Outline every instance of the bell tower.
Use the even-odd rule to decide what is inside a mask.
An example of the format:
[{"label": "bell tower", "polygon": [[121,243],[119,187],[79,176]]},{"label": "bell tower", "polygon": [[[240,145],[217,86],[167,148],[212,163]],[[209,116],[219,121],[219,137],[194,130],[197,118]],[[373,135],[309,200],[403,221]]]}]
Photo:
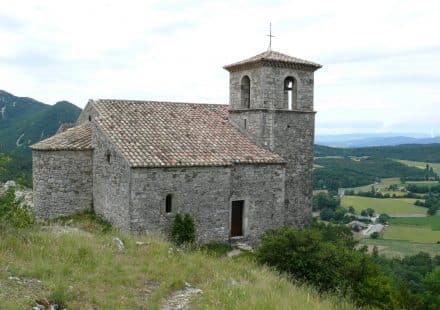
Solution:
[{"label": "bell tower", "polygon": [[269,50],[253,57],[224,67],[230,74],[230,90],[229,119],[231,123],[248,136],[257,144],[281,156],[286,160],[285,191],[285,224],[300,227],[308,225],[311,219],[312,203],[312,179],[315,112],[313,106],[314,73],[321,65]]}]

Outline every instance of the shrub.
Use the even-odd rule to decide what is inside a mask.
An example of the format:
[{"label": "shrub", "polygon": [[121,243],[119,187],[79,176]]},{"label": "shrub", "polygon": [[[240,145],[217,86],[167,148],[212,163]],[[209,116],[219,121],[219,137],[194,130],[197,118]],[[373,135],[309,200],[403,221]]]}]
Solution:
[{"label": "shrub", "polygon": [[380,236],[379,232],[374,232],[369,236],[373,239],[378,239]]},{"label": "shrub", "polygon": [[29,207],[20,204],[22,202],[17,200],[15,194],[15,189],[11,186],[4,194],[0,196],[0,224],[11,226],[15,228],[25,228],[29,227],[35,223],[35,219],[34,215],[30,212]]},{"label": "shrub", "polygon": [[171,237],[173,241],[178,245],[186,244],[190,244],[195,242],[195,225],[192,217],[188,213],[183,216],[179,213],[177,213],[174,220],[171,233]]},{"label": "shrub", "polygon": [[335,241],[326,241],[322,232],[318,229],[304,230],[295,230],[289,226],[278,230],[272,230],[265,233],[261,239],[261,243],[256,253],[257,261],[274,267],[278,271],[287,273],[296,279],[313,285],[322,291],[329,291],[351,296],[355,302],[361,306],[369,306],[383,308],[391,308],[391,297],[392,290],[390,278],[384,275],[379,266],[373,262],[370,256],[354,249],[341,242]]}]

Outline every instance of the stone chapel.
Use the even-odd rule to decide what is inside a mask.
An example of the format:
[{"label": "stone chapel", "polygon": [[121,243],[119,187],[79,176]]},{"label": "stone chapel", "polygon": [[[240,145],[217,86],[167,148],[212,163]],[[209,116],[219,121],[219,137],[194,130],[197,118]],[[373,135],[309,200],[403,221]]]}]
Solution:
[{"label": "stone chapel", "polygon": [[300,227],[310,224],[312,208],[312,179],[315,112],[313,106],[314,73],[322,65],[269,50],[253,57],[223,67],[230,73],[229,92],[229,105],[100,99],[89,101],[74,125],[61,127],[57,134],[32,146],[34,203],[37,218],[49,219],[91,209],[125,232],[167,232],[176,213],[189,213],[195,220],[198,242],[219,241],[227,242],[233,238],[255,243],[264,231],[286,225]]}]

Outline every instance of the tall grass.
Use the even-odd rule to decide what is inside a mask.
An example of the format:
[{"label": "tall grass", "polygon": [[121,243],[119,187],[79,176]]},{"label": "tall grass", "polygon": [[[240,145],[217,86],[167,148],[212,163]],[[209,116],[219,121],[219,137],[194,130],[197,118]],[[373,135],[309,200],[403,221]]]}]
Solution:
[{"label": "tall grass", "polygon": [[[246,256],[233,258],[219,257],[206,250],[179,250],[159,236],[150,235],[130,236],[108,228],[91,216],[75,217],[69,228],[59,225],[69,222],[67,218],[43,228],[38,227],[28,230],[3,230],[0,239],[0,305],[2,309],[26,309],[35,305],[35,299],[44,298],[64,303],[68,309],[160,309],[163,302],[173,291],[184,288],[186,281],[204,291],[193,300],[192,308],[201,309],[353,309],[352,305],[347,301],[320,295],[309,287],[293,284],[287,279],[264,267],[258,265]],[[125,243],[125,250],[121,253],[112,241],[114,237],[120,238]],[[8,278],[12,276],[21,278],[22,284]],[[38,283],[32,279],[42,281]]]}]

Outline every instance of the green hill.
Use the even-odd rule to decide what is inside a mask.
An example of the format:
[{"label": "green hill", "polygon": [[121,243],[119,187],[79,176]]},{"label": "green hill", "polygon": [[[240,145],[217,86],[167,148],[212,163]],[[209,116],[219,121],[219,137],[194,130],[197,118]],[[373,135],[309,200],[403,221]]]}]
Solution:
[{"label": "green hill", "polygon": [[4,91],[0,91],[0,153],[7,154],[30,154],[28,146],[54,134],[62,123],[75,122],[81,111],[81,109],[69,102],[65,101],[61,101],[52,106],[47,104],[42,103],[30,98],[24,97],[18,97]]},{"label": "green hill", "polygon": [[75,122],[82,110],[68,101],[61,101],[52,106],[35,100],[31,98],[15,96],[7,92],[0,90],[0,181],[3,182],[7,180],[17,180],[21,183],[27,186],[31,186],[31,164],[32,160],[29,146],[41,140],[54,135],[62,123],[70,123]]}]

